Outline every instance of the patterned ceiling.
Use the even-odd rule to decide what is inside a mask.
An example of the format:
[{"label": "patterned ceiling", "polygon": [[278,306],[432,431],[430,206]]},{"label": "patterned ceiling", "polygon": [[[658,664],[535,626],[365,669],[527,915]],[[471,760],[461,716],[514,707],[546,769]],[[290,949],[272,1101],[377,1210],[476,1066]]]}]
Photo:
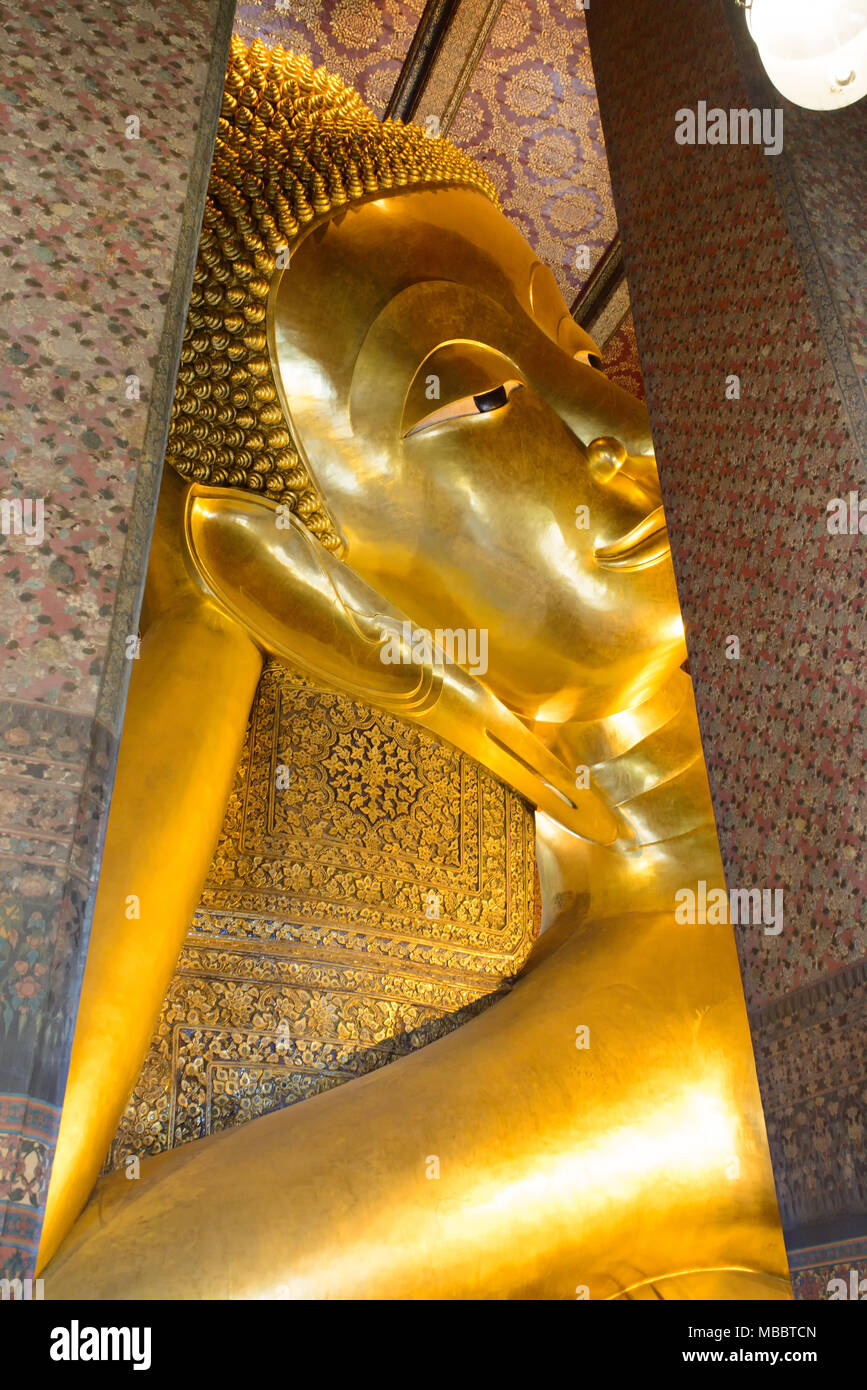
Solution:
[{"label": "patterned ceiling", "polygon": [[[450,138],[476,158],[496,185],[506,211],[557,278],[567,303],[572,303],[615,236],[617,229],[583,13],[572,0],[505,0],[449,132]],[[588,246],[590,269],[576,268],[576,250]]]}]

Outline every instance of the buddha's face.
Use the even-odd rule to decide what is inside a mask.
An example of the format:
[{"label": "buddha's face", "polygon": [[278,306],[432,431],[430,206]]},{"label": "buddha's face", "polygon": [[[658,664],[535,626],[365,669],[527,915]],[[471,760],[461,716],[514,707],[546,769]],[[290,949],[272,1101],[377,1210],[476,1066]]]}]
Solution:
[{"label": "buddha's face", "polygon": [[[505,218],[480,193],[447,189],[390,196],[348,210],[312,233],[299,247],[272,300],[271,347],[296,437],[347,544],[346,563],[420,627],[487,630],[488,668],[484,680],[495,694],[522,716],[549,721],[600,717],[643,699],[684,657],[683,635],[646,410],[593,366],[598,349],[572,319],[551,275]],[[619,440],[624,449],[588,449],[599,436]]]}]

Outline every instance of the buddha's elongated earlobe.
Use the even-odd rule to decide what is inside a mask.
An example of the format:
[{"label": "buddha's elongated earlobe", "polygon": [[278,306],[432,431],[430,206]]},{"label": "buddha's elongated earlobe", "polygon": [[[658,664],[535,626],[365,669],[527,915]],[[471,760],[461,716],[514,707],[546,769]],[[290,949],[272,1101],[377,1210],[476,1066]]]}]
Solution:
[{"label": "buddha's elongated earlobe", "polygon": [[[418,724],[472,757],[576,835],[596,844],[611,844],[618,835],[618,823],[598,789],[589,782],[579,789],[567,768],[478,680],[444,655],[437,643],[437,633],[418,632],[408,617],[389,604],[343,563],[318,544],[290,513],[281,527],[277,505],[241,492],[193,487],[187,497],[184,528],[188,553],[207,591],[224,607],[228,616],[265,650],[295,666],[310,677]],[[397,639],[398,659],[392,662],[382,640],[385,628]],[[425,659],[416,660],[413,636],[427,638]]]}]

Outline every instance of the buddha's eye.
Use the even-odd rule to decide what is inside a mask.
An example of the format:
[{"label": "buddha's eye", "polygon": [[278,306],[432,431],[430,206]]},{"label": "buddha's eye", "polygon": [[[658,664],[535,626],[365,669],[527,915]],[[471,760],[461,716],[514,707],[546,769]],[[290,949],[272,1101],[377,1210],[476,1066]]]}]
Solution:
[{"label": "buddha's eye", "polygon": [[451,402],[428,414],[404,434],[405,438],[435,425],[465,417],[487,414],[505,407],[514,391],[522,386],[523,382],[513,379],[507,381],[496,387],[476,395],[470,395]]},{"label": "buddha's eye", "polygon": [[604,370],[602,358],[597,353],[590,351],[582,350],[573,354],[575,360],[588,365],[602,372]]}]

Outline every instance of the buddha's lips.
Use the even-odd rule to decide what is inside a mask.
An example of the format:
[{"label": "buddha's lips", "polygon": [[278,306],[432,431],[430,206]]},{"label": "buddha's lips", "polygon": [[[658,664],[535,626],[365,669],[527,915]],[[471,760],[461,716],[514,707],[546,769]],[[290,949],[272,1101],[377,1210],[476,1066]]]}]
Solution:
[{"label": "buddha's lips", "polygon": [[601,567],[609,569],[640,569],[656,563],[665,557],[670,549],[663,508],[659,506],[628,532],[616,541],[596,548],[595,557]]}]

